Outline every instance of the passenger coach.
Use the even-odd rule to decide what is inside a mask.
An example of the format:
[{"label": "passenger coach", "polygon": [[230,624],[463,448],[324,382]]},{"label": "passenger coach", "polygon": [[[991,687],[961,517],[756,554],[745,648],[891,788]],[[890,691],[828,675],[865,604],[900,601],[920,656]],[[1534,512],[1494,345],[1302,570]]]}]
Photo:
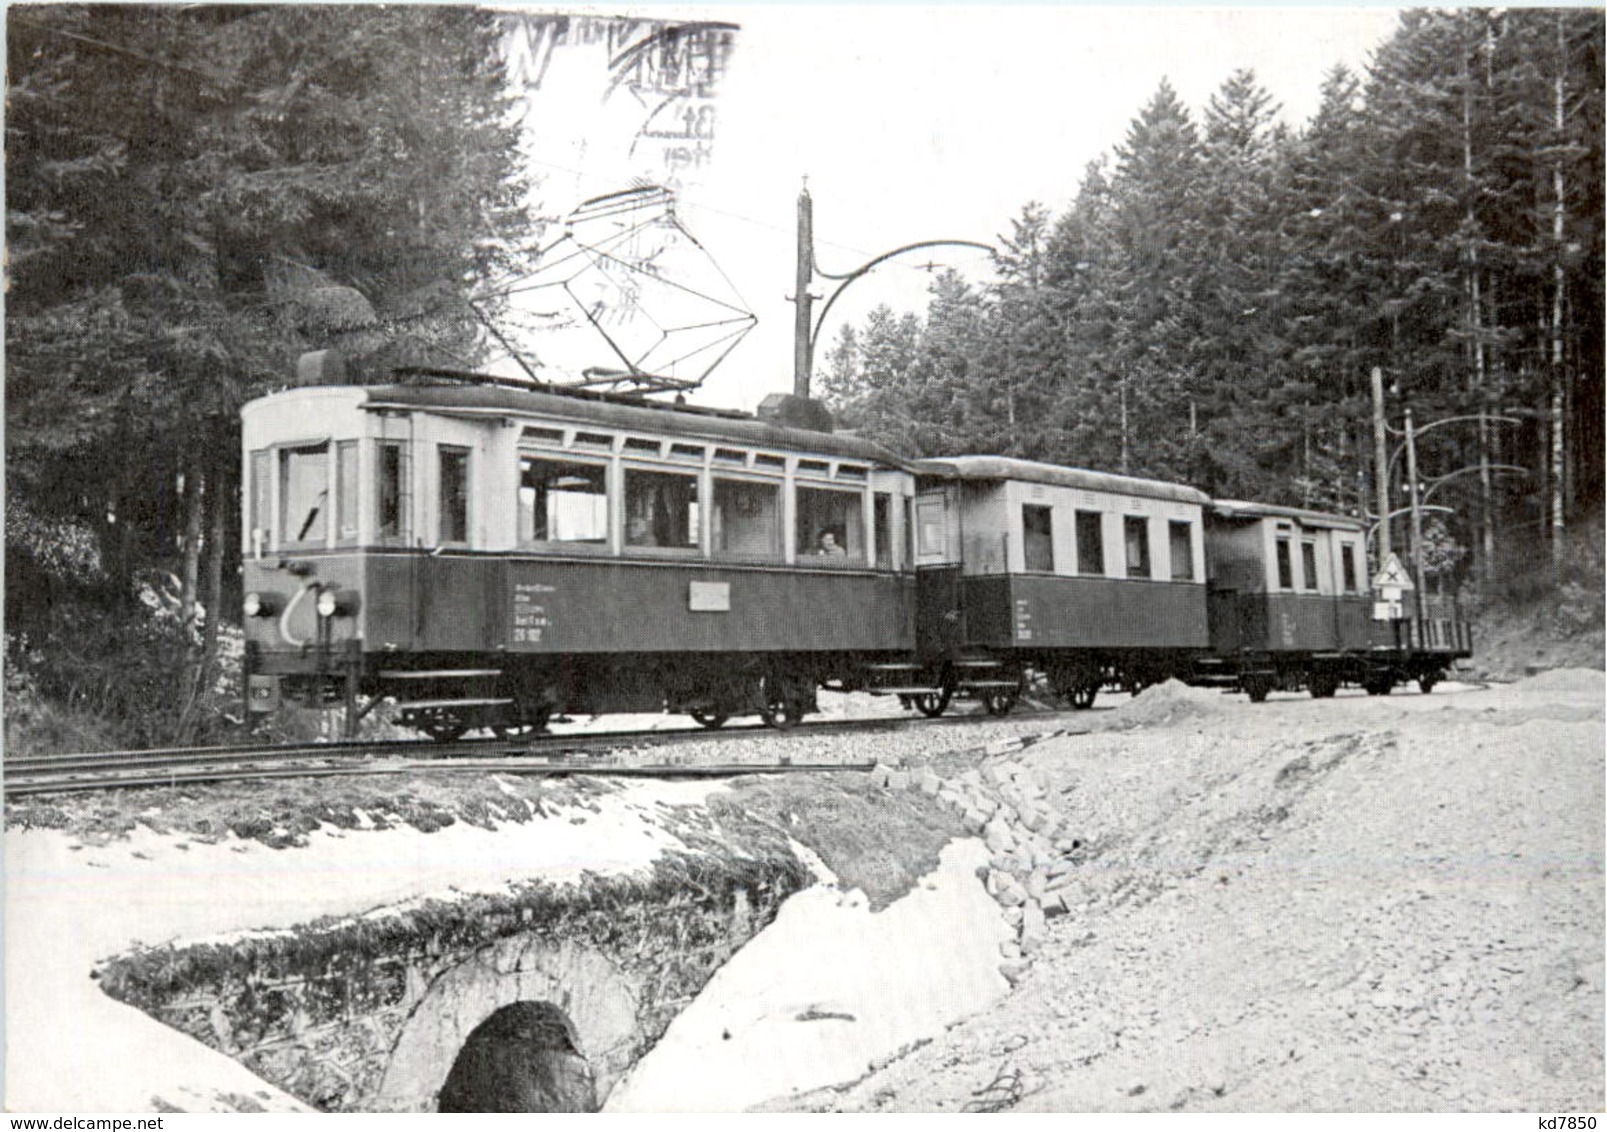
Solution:
[{"label": "passenger coach", "polygon": [[992,681],[1017,682],[1028,667],[1043,672],[1056,692],[1081,709],[1091,706],[1100,688],[1109,685],[1135,690],[1173,676],[1184,677],[1209,644],[1202,525],[1207,496],[1188,486],[994,456],[964,456],[919,463],[915,559],[921,567],[922,627],[928,653],[952,653],[963,672],[992,673]]},{"label": "passenger coach", "polygon": [[914,477],[900,460],[869,442],[788,423],[797,405],[785,397],[762,417],[579,393],[467,383],[442,374],[416,373],[408,383],[373,386],[307,385],[256,400],[244,408],[247,668],[252,710],[274,711],[282,695],[350,706],[393,696],[402,721],[443,739],[483,725],[505,732],[538,727],[554,712],[679,710],[715,727],[732,714],[757,711],[772,725],[789,725],[814,708],[818,684],[862,684],[863,665],[913,649],[915,584],[908,544]]}]

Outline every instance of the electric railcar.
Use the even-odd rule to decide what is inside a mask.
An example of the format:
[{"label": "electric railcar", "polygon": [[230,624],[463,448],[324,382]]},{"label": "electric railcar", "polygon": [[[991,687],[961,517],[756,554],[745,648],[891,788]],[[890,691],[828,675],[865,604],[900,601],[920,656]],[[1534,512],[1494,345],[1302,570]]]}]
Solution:
[{"label": "electric railcar", "polygon": [[1259,700],[1275,686],[1328,694],[1343,681],[1380,691],[1413,677],[1427,689],[1468,646],[1464,623],[1413,618],[1408,628],[1372,620],[1359,526],[1343,517],[1218,501],[1184,486],[984,455],[910,462],[860,438],[836,432],[814,402],[774,396],[754,415],[419,370],[390,385],[346,385],[328,355],[303,360],[304,384],[251,402],[243,409],[246,683],[252,713],[274,712],[283,700],[346,705],[349,729],[373,705],[391,702],[400,722],[443,740],[480,727],[507,734],[540,728],[557,712],[680,711],[713,728],[739,713],[785,728],[815,709],[817,689],[871,690],[936,716],[957,696],[1006,713],[1034,671],[1077,707],[1089,707],[1102,686],[1136,689],[1168,677],[1240,688]]}]

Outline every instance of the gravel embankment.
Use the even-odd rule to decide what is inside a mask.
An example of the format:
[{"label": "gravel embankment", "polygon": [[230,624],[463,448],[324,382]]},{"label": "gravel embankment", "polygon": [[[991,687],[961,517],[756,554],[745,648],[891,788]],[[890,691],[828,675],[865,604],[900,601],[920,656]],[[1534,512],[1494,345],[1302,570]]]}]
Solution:
[{"label": "gravel embankment", "polygon": [[999,957],[1016,988],[1003,1003],[851,1086],[774,1103],[771,1107],[865,1110],[1599,1110],[1603,1103],[1603,674],[1567,670],[1487,691],[1313,701],[1289,697],[1252,710],[1240,700],[1168,684],[1094,720],[1101,734],[1052,740],[985,759],[884,772],[893,785],[939,792],[986,833],[994,853],[988,884],[1020,935]]}]

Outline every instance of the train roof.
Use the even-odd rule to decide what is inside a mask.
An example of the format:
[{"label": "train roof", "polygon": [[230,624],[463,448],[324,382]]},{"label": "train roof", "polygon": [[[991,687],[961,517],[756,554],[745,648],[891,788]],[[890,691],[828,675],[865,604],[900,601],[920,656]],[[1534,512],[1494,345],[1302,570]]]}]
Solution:
[{"label": "train roof", "polygon": [[649,402],[622,403],[617,399],[590,398],[499,385],[431,384],[366,385],[364,407],[375,410],[388,409],[430,412],[461,417],[509,416],[554,419],[621,429],[674,435],[859,459],[885,466],[908,470],[909,462],[884,448],[860,437],[779,424],[735,412]]},{"label": "train roof", "polygon": [[1362,521],[1355,518],[1326,512],[1248,501],[1226,500],[1214,500],[1211,505],[1213,513],[1224,518],[1235,519],[1287,518],[1296,520],[1305,526],[1360,531],[1364,529]]},{"label": "train roof", "polygon": [[923,460],[915,463],[916,473],[972,481],[1009,480],[1056,485],[1078,489],[1182,502],[1206,506],[1212,501],[1202,491],[1186,485],[1048,464],[1008,457],[971,455]]}]

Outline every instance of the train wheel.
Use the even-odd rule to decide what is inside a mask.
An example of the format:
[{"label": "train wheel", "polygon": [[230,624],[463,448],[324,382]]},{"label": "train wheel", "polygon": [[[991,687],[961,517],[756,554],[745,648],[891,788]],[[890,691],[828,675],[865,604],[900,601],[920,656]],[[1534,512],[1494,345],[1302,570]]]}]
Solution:
[{"label": "train wheel", "polygon": [[454,722],[440,721],[421,725],[421,729],[433,740],[440,743],[449,743],[461,738],[467,729],[464,725]]},{"label": "train wheel", "polygon": [[1252,703],[1261,703],[1266,701],[1272,689],[1272,681],[1269,677],[1261,676],[1252,676],[1242,680],[1242,688]]},{"label": "train wheel", "polygon": [[1393,680],[1387,676],[1369,678],[1363,685],[1366,692],[1372,696],[1382,696],[1389,695],[1393,686]]},{"label": "train wheel", "polygon": [[764,725],[780,730],[790,729],[801,721],[803,712],[795,705],[781,700],[765,704],[759,712]]},{"label": "train wheel", "polygon": [[1311,674],[1308,679],[1308,688],[1313,698],[1332,698],[1336,693],[1339,681],[1333,674],[1325,672],[1317,672]]},{"label": "train wheel", "polygon": [[1439,681],[1440,677],[1438,673],[1426,673],[1418,677],[1417,683],[1422,694],[1430,694]]},{"label": "train wheel", "polygon": [[695,709],[689,713],[693,719],[702,726],[711,730],[720,728],[730,717],[725,713],[702,709]]},{"label": "train wheel", "polygon": [[1019,691],[1003,691],[986,693],[982,700],[985,711],[990,715],[999,716],[1007,715],[1019,700]]},{"label": "train wheel", "polygon": [[777,729],[789,729],[801,721],[804,713],[799,701],[789,694],[792,682],[785,676],[764,676],[761,682],[761,700],[760,717],[765,725]]},{"label": "train wheel", "polygon": [[951,692],[947,687],[938,692],[915,695],[911,697],[914,707],[928,718],[936,718],[942,715],[946,709],[951,699]]}]

